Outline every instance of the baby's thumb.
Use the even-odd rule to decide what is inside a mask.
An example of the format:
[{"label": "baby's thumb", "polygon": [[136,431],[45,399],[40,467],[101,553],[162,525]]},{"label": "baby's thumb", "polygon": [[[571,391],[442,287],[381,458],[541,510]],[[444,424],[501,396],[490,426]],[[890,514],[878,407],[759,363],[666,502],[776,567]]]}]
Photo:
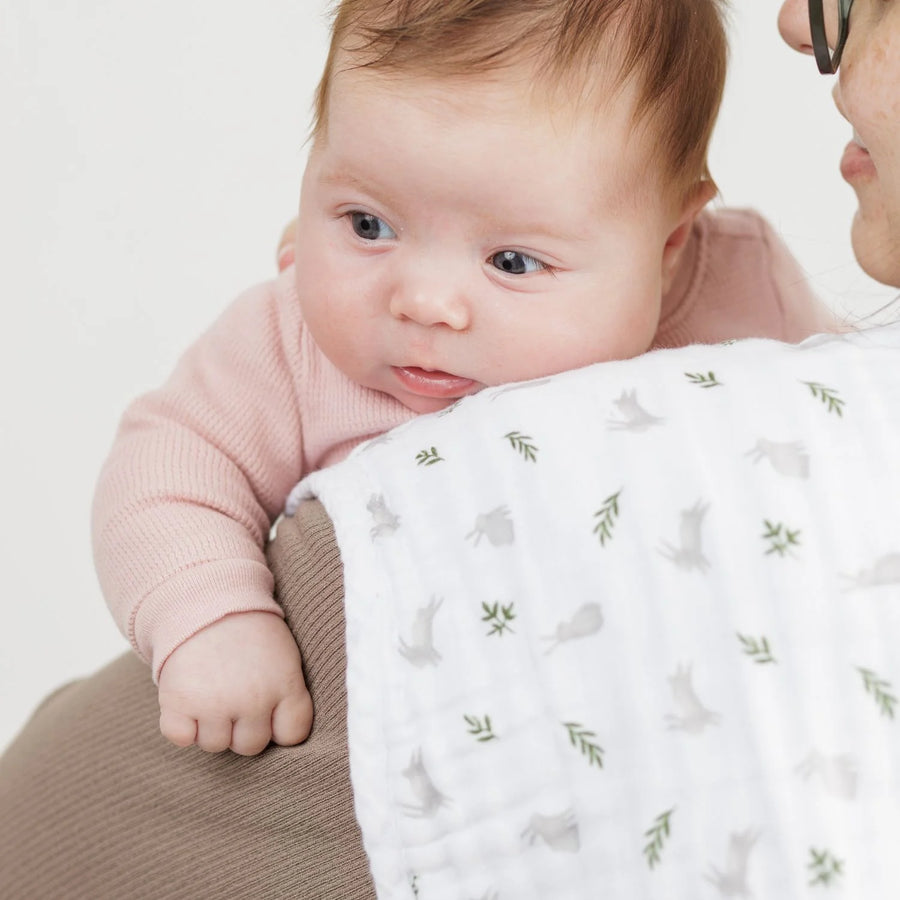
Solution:
[{"label": "baby's thumb", "polygon": [[300,684],[297,689],[277,705],[272,716],[272,738],[275,743],[284,746],[289,746],[301,743],[309,736],[311,730],[313,718],[313,709],[311,697],[305,685]]}]

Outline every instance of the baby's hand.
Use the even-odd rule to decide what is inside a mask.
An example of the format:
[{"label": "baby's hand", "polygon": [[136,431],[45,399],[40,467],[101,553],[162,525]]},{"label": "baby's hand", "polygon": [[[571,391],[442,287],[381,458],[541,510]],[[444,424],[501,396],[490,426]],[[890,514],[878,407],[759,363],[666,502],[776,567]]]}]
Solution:
[{"label": "baby's hand", "polygon": [[164,664],[159,677],[160,727],[162,734],[176,745],[184,747],[196,743],[203,751],[218,752],[230,749],[241,755],[253,755],[262,751],[270,741],[286,746],[302,742],[309,734],[313,717],[312,702],[304,681],[299,649],[287,624],[275,614],[264,612],[247,612],[230,615],[203,629],[175,650]]}]

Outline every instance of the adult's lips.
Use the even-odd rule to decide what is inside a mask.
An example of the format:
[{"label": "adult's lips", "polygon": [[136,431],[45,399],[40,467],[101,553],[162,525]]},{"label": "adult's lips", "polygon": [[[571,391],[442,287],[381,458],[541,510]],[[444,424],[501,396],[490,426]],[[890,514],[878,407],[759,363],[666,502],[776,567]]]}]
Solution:
[{"label": "adult's lips", "polygon": [[865,145],[854,130],[853,139],[847,144],[840,162],[840,170],[843,178],[849,182],[876,175],[876,171],[870,155]]}]

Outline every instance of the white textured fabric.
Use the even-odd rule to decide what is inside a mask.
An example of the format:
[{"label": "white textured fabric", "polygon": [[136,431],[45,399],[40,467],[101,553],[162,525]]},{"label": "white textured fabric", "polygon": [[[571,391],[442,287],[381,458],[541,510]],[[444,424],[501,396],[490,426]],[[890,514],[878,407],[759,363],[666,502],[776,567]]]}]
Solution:
[{"label": "white textured fabric", "polygon": [[814,338],[796,347],[763,340],[663,351],[524,384],[489,389],[442,413],[417,419],[356,450],[346,462],[308,477],[291,497],[319,496],[333,519],[345,567],[351,772],[360,822],[379,897],[442,900],[788,898],[829,895],[880,900],[900,893],[900,398],[900,325],[861,334]]}]

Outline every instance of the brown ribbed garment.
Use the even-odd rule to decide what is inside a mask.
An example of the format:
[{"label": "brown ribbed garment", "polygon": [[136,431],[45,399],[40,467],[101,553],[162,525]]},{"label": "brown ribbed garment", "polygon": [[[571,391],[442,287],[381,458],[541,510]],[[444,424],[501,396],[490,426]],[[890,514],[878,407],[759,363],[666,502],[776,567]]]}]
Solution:
[{"label": "brown ribbed garment", "polygon": [[331,523],[320,504],[309,501],[292,520],[283,520],[268,555],[289,625],[300,643],[307,680],[316,706],[312,736],[298,748],[271,747],[253,759],[172,747],[159,735],[157,693],[146,665],[128,653],[91,677],[68,685],[47,698],[0,761],[0,899],[9,900],[246,900],[277,898],[313,900],[374,900],[375,895],[353,810],[347,754],[344,623],[342,567]]}]

